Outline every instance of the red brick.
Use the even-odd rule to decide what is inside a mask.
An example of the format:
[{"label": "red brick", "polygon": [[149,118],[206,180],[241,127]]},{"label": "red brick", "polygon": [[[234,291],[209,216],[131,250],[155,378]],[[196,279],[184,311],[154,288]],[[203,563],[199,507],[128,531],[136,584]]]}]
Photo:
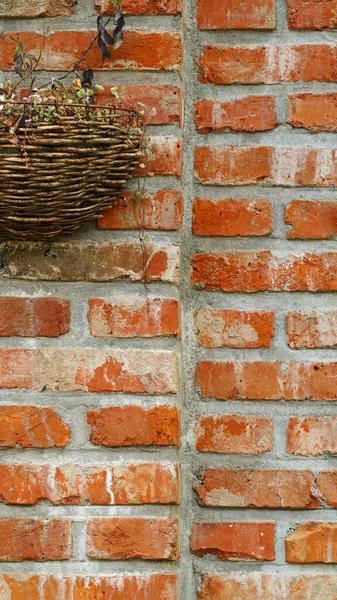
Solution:
[{"label": "red brick", "polygon": [[140,446],[175,446],[179,445],[179,418],[177,409],[166,406],[157,406],[152,408],[146,409],[139,406],[131,406],[119,407],[109,407],[94,411],[89,411],[88,416],[88,423],[91,428],[91,442],[95,444],[111,447]]},{"label": "red brick", "polygon": [[145,192],[138,195],[130,190],[124,192],[122,197],[116,200],[112,208],[104,211],[103,216],[97,220],[97,229],[134,229],[157,230],[175,230],[180,228],[182,217],[182,193],[178,190],[164,190],[154,193]]},{"label": "red brick", "polygon": [[198,364],[195,380],[195,384],[201,391],[202,397],[214,397],[220,400],[308,400],[337,400],[337,362],[323,363],[308,363],[254,362],[244,362],[240,363],[203,361]]},{"label": "red brick", "polygon": [[197,11],[197,22],[199,29],[211,30],[224,29],[244,29],[273,30],[276,25],[276,17],[274,0],[213,0],[211,3],[206,0],[199,0]]},{"label": "red brick", "polygon": [[286,325],[288,340],[288,345],[292,348],[318,348],[333,347],[337,346],[337,311],[322,312],[314,311],[306,313],[291,312],[286,316]]},{"label": "red brick", "polygon": [[88,316],[91,335],[101,338],[148,337],[167,336],[178,335],[179,331],[179,305],[177,300],[160,298],[144,300],[143,299],[125,298],[121,300],[111,300],[107,301],[100,299],[90,299]]},{"label": "red brick", "polygon": [[337,563],[337,523],[323,523],[308,522],[298,525],[294,531],[285,538],[286,561],[290,563]]},{"label": "red brick", "polygon": [[197,450],[203,452],[212,452],[228,454],[260,454],[272,450],[273,436],[273,424],[272,420],[258,417],[243,417],[235,415],[205,415],[198,418],[195,429],[196,445]]},{"label": "red brick", "polygon": [[313,30],[336,29],[337,25],[337,4],[336,0],[287,0],[288,10],[288,21],[289,29],[294,30]]},{"label": "red brick", "polygon": [[46,520],[24,519],[0,519],[0,559],[3,561],[20,561],[27,560],[44,561],[65,560],[70,558],[72,553],[71,546],[71,526],[69,521],[56,519],[48,521]]},{"label": "red brick", "polygon": [[142,177],[165,176],[176,176],[180,177],[182,174],[182,141],[178,138],[171,136],[155,136],[150,138],[146,146],[146,155],[143,160],[144,168],[139,167],[134,174]]},{"label": "red brick", "polygon": [[179,473],[177,465],[170,465],[157,463],[128,465],[123,463],[123,465],[109,466],[96,465],[91,467],[82,468],[77,465],[65,464],[55,468],[47,465],[0,465],[0,501],[8,504],[27,505],[32,505],[40,501],[47,501],[55,505],[78,505],[93,504],[102,505],[175,504],[179,503],[179,494],[178,483]]},{"label": "red brick", "polygon": [[[179,34],[166,31],[137,31],[125,31],[123,44],[111,53],[111,58],[106,60],[102,68],[106,70],[179,70],[182,55],[181,38]],[[47,36],[38,33],[20,32],[20,39],[24,47],[36,54],[43,50],[37,69],[45,71],[67,71],[73,68],[74,64],[80,59],[95,35],[96,31],[57,31]],[[16,43],[15,33],[8,32],[3,35],[0,41],[0,68],[7,69],[12,62]],[[89,55],[90,69],[101,69],[102,57],[98,45],[94,45]]]},{"label": "red brick", "polygon": [[179,556],[178,523],[176,519],[156,518],[94,518],[89,520],[87,528],[87,554],[89,558],[113,560],[128,559],[163,560],[176,560]]},{"label": "red brick", "polygon": [[88,470],[86,480],[88,499],[93,504],[128,504],[132,505],[141,504],[179,504],[179,470],[177,465],[157,464],[145,464],[130,465],[124,464],[115,466],[100,468],[95,466]]},{"label": "red brick", "polygon": [[69,16],[73,14],[75,4],[75,0],[34,0],[34,3],[29,0],[8,0],[0,6],[0,17],[50,17]]},{"label": "red brick", "polygon": [[196,199],[193,204],[193,234],[200,236],[224,236],[228,237],[243,236],[262,236],[269,235],[272,231],[272,208],[269,200],[252,198],[239,200],[231,199],[220,200],[206,199]]},{"label": "red brick", "polygon": [[317,417],[307,418],[293,417],[288,420],[287,437],[287,447],[290,454],[305,456],[317,456],[337,454],[337,417]]},{"label": "red brick", "polygon": [[57,577],[53,575],[27,575],[14,573],[0,575],[0,590],[10,595],[11,600],[61,600],[101,600],[105,598],[111,600],[125,600],[131,598],[135,600],[178,600],[177,591],[177,575],[160,573],[148,575],[117,575],[106,577]]},{"label": "red brick", "polygon": [[0,467],[0,502],[9,504],[32,505],[41,500],[46,500],[46,491],[50,469],[47,465],[8,465],[2,464]]},{"label": "red brick", "polygon": [[247,574],[237,573],[239,574],[231,573],[227,575],[208,574],[203,575],[200,588],[198,595],[198,600],[303,600],[334,600],[335,596],[337,597],[337,577],[333,575],[306,575],[302,574],[296,575],[287,575],[283,573],[279,576],[256,573]]},{"label": "red brick", "polygon": [[225,185],[243,185],[262,184],[271,180],[272,166],[272,162],[274,155],[274,149],[271,147],[232,147],[228,146],[222,147],[201,147],[195,148],[195,176],[202,184]]},{"label": "red brick", "polygon": [[219,290],[227,292],[290,291],[337,291],[337,253],[331,252],[319,254],[301,254],[278,257],[266,250],[258,252],[229,252],[222,254],[195,254],[191,262],[191,281],[198,289]]},{"label": "red brick", "polygon": [[337,69],[336,65],[337,47],[333,44],[301,44],[303,45],[265,46],[225,46],[209,45],[204,47],[203,54],[199,57],[200,82],[204,83],[227,84],[269,84],[281,82],[312,81],[337,82]]},{"label": "red brick", "polygon": [[[74,589],[73,595],[69,595],[69,600],[109,600],[124,600],[128,599],[137,600],[178,600],[178,587],[177,576],[173,574],[156,573],[148,575],[116,575],[103,578],[95,577],[75,578]],[[42,597],[37,600],[44,600]],[[50,600],[57,600],[57,596],[56,598]]]},{"label": "red brick", "polygon": [[315,483],[315,477],[311,471],[283,471],[279,470],[253,471],[236,471],[220,468],[218,469],[203,469],[200,476],[201,482],[195,489],[199,497],[199,501],[202,506],[225,507],[269,508],[296,509],[301,508],[306,509],[320,507],[321,503],[313,494]]},{"label": "red brick", "polygon": [[337,93],[330,92],[325,94],[300,93],[289,96],[289,110],[288,121],[294,128],[305,128],[313,132],[319,132],[323,131],[332,132],[337,132],[337,126],[336,122],[337,116]]},{"label": "red brick", "polygon": [[149,85],[116,85],[115,89],[118,96],[112,95],[111,90],[111,86],[103,86],[104,90],[96,96],[97,104],[104,105],[112,103],[127,109],[131,108],[135,109],[144,114],[144,120],[146,124],[157,125],[161,125],[175,122],[180,123],[181,119],[182,106],[180,89],[176,87],[165,85],[161,86]]},{"label": "red brick", "polygon": [[70,324],[70,301],[57,298],[46,297],[42,298],[8,297],[0,297],[0,336],[39,337],[37,336],[53,337],[57,337],[68,332]]},{"label": "red brick", "polygon": [[223,560],[236,560],[240,559],[249,560],[260,560],[271,561],[275,560],[274,540],[275,536],[275,523],[246,523],[202,522],[200,523],[193,523],[191,535],[191,551],[198,556],[202,557],[207,554],[212,554]]},{"label": "red brick", "polygon": [[251,96],[228,102],[218,102],[211,100],[201,100],[195,103],[195,122],[198,133],[204,133],[234,131],[254,132],[271,130],[277,127],[277,122],[275,101],[273,96]]},{"label": "red brick", "polygon": [[274,312],[259,311],[251,312],[232,310],[210,310],[204,309],[195,313],[194,318],[197,339],[199,344],[208,348],[230,347],[235,348],[257,348],[264,347],[269,348],[274,334]]},{"label": "red brick", "polygon": [[286,206],[285,211],[285,223],[293,227],[287,233],[288,239],[333,239],[337,234],[337,202],[328,202],[295,200]]},{"label": "red brick", "polygon": [[38,242],[8,242],[0,244],[0,251],[4,266],[2,276],[8,278],[41,281],[90,281],[101,282],[124,278],[130,281],[156,281],[177,282],[179,263],[179,250],[177,246],[146,243],[142,246],[139,242],[75,242],[46,244]]},{"label": "red brick", "polygon": [[0,408],[0,447],[14,447],[17,445],[26,448],[38,448],[63,447],[67,445],[70,439],[70,429],[52,408],[41,408],[33,406],[6,406],[2,405]]},{"label": "red brick", "polygon": [[176,393],[178,388],[178,368],[176,355],[172,352],[160,351],[124,350],[99,350],[89,349],[85,350],[67,349],[42,349],[36,350],[21,349],[9,350],[0,350],[0,388],[37,390],[68,391],[144,393],[157,394]]},{"label": "red brick", "polygon": [[[180,0],[123,0],[123,13],[127,14],[136,15],[148,14],[157,15],[175,15],[181,13],[181,4]],[[113,0],[95,0],[96,9],[100,12],[116,12],[113,8]]]},{"label": "red brick", "polygon": [[325,503],[330,507],[337,508],[337,471],[328,471],[319,473],[317,479],[317,487]]},{"label": "red brick", "polygon": [[236,146],[206,147],[200,146],[195,149],[195,176],[202,184],[227,186],[238,185],[275,185],[288,187],[303,186],[311,186],[320,187],[337,186],[337,151],[333,148],[320,148],[284,147],[278,148],[263,146]]}]

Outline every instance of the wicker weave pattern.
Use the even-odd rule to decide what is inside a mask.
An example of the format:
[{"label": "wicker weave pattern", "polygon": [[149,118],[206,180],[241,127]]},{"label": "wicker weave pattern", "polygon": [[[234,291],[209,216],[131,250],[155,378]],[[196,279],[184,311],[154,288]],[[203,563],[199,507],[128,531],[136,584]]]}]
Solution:
[{"label": "wicker weave pattern", "polygon": [[22,145],[14,145],[6,128],[0,125],[0,231],[25,239],[47,239],[63,233],[72,233],[84,223],[99,218],[103,209],[110,207],[118,196],[139,162],[141,154],[142,134],[141,116],[134,111],[111,109],[99,120],[86,120],[87,110],[82,106],[84,112],[79,118],[60,116],[55,123],[41,122],[18,128],[16,133]]}]

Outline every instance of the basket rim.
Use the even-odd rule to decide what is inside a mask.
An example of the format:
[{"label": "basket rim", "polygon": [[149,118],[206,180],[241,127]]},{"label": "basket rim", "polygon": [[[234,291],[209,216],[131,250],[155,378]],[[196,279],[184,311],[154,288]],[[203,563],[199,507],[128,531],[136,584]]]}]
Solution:
[{"label": "basket rim", "polygon": [[[51,106],[56,108],[57,113],[59,109],[79,108],[82,109],[78,115],[55,114],[54,125],[65,123],[70,124],[70,121],[73,125],[89,123],[97,125],[101,124],[104,119],[115,120],[120,123],[124,118],[130,127],[136,121],[137,127],[145,131],[146,127],[143,114],[133,107],[129,108],[117,106],[116,104],[100,104],[68,103],[53,101],[43,101],[36,103],[36,106]],[[26,118],[29,113],[29,109],[35,104],[25,100],[6,100],[1,103],[5,105],[19,106],[23,106],[22,117],[23,122],[26,123]],[[34,129],[34,127],[53,124],[52,123],[39,120],[35,123],[29,123],[29,129]],[[89,116],[99,109],[105,114],[96,114],[96,119],[92,120]],[[4,127],[0,119],[0,130]]]},{"label": "basket rim", "polygon": [[[140,112],[133,108],[120,107],[114,104],[100,104],[68,103],[53,101],[55,102],[47,101],[42,101],[35,104],[40,105],[39,106],[43,105],[47,106],[66,107],[80,107],[86,109],[94,108],[95,109],[110,109],[115,112],[119,112],[140,115],[138,116],[142,116]],[[20,100],[6,100],[1,101],[1,104],[8,104],[21,105],[29,107],[30,105],[34,104],[28,101]]]}]

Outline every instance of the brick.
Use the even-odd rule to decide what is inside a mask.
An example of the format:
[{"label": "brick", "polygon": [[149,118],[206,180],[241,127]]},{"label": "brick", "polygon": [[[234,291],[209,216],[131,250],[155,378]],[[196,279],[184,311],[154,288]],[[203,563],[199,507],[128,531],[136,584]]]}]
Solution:
[{"label": "brick", "polygon": [[270,84],[282,82],[310,81],[337,82],[337,69],[336,65],[337,47],[333,44],[301,44],[303,45],[237,46],[225,46],[211,45],[205,46],[202,54],[199,59],[199,82],[204,83],[210,83],[230,85],[235,84]]},{"label": "brick", "polygon": [[129,465],[123,464],[110,467],[92,467],[87,474],[87,492],[89,501],[93,504],[116,504],[120,505],[153,504],[179,504],[179,469],[177,465],[157,464],[143,464]]},{"label": "brick", "polygon": [[67,445],[70,439],[70,429],[57,413],[51,408],[41,408],[33,406],[6,406],[2,405],[0,408],[0,447],[11,447],[20,446],[24,448],[39,448],[62,447]]},{"label": "brick", "polygon": [[[125,31],[123,44],[111,53],[111,57],[104,62],[103,69],[108,70],[178,70],[182,61],[181,35],[167,31]],[[36,54],[43,49],[42,57],[36,69],[44,71],[67,71],[72,69],[74,64],[80,59],[95,35],[96,31],[57,31],[47,36],[38,33],[20,32],[20,39],[24,47]],[[0,68],[7,69],[13,58],[16,42],[15,33],[8,32],[3,35],[0,41]],[[90,53],[90,69],[101,69],[102,56],[99,48],[95,44]]]},{"label": "brick", "polygon": [[152,408],[146,409],[139,406],[132,406],[118,407],[116,406],[88,412],[88,423],[91,428],[91,443],[111,447],[142,446],[175,446],[179,445],[179,418],[177,409],[166,406],[157,406]]},{"label": "brick", "polygon": [[146,146],[146,155],[143,161],[145,168],[136,169],[135,176],[145,177],[162,176],[176,176],[180,177],[182,174],[182,143],[181,139],[171,136],[152,136],[149,140]]},{"label": "brick", "polygon": [[337,4],[336,0],[329,0],[328,2],[325,0],[287,0],[288,12],[288,21],[289,29],[294,30],[314,30],[335,29],[337,26]]},{"label": "brick", "polygon": [[67,349],[42,349],[36,350],[21,349],[7,350],[0,350],[0,388],[38,390],[48,390],[66,392],[72,391],[93,392],[115,392],[159,394],[176,393],[178,388],[178,372],[177,357],[173,352],[159,351],[125,350],[99,350],[89,349],[85,350]]},{"label": "brick", "polygon": [[[148,14],[153,15],[178,15],[181,11],[181,4],[180,0],[123,0],[123,11],[125,14],[138,15]],[[113,8],[113,0],[95,0],[96,9],[100,12],[115,12]]]},{"label": "brick", "polygon": [[108,301],[101,299],[90,299],[88,316],[91,335],[95,337],[102,338],[147,337],[177,336],[179,332],[179,305],[177,300],[160,298],[144,300],[137,298],[129,297],[121,300],[117,299]]},{"label": "brick", "polygon": [[200,345],[209,348],[231,347],[232,348],[270,348],[271,341],[274,335],[274,312],[258,311],[252,312],[232,310],[212,310],[204,309],[196,312],[194,316],[194,320],[197,340]]},{"label": "brick", "polygon": [[125,242],[74,242],[49,244],[37,242],[7,242],[0,245],[0,254],[3,266],[0,275],[7,278],[41,281],[93,281],[98,282],[111,281],[122,278],[132,281],[141,281],[145,278],[147,282],[158,281],[177,282],[179,263],[179,250],[177,246],[145,243],[142,249],[141,243]]},{"label": "brick", "polygon": [[125,464],[112,466],[95,465],[85,468],[70,464],[65,464],[58,467],[53,467],[46,465],[0,465],[0,502],[9,504],[24,505],[33,505],[40,501],[47,501],[54,505],[84,505],[88,504],[107,505],[166,504],[177,504],[179,500],[179,494],[178,483],[179,473],[177,465],[144,463],[132,465]]},{"label": "brick", "polygon": [[285,211],[285,223],[293,227],[287,233],[288,239],[333,239],[337,234],[337,202],[328,202],[295,200],[286,206]]},{"label": "brick", "polygon": [[257,185],[293,187],[297,186],[332,187],[337,187],[337,151],[332,148],[319,148],[283,147],[277,148],[265,146],[232,146],[214,147],[200,146],[195,149],[195,176],[202,184],[227,186],[238,185]]},{"label": "brick", "polygon": [[319,254],[310,253],[281,256],[273,255],[269,250],[257,252],[228,252],[221,254],[202,253],[194,255],[191,261],[191,281],[198,289],[219,290],[226,292],[247,292],[270,291],[276,292],[307,291],[313,292],[322,291],[337,291],[337,253],[331,252]]},{"label": "brick", "polygon": [[308,522],[298,525],[294,531],[285,538],[286,561],[290,563],[337,563],[337,523],[322,523]]},{"label": "brick", "polygon": [[43,561],[65,560],[70,558],[72,553],[71,544],[71,525],[69,521],[58,519],[51,520],[21,519],[0,519],[0,559],[7,562],[28,560]]},{"label": "brick", "polygon": [[[115,104],[124,108],[131,109],[135,109],[144,114],[144,120],[146,124],[157,125],[162,125],[170,123],[180,123],[182,116],[182,106],[181,93],[179,88],[172,86],[165,85],[161,86],[149,85],[115,85],[117,97],[111,94],[111,86],[103,86],[104,90],[96,96],[97,105]],[[125,7],[123,3],[123,13]]]},{"label": "brick", "polygon": [[283,573],[281,576],[271,575],[256,573],[245,574],[239,573],[233,573],[226,575],[209,574],[203,575],[198,595],[198,600],[275,600],[334,600],[337,594],[337,576],[327,574],[321,575],[306,575],[302,574],[294,575],[287,575]]},{"label": "brick", "polygon": [[256,417],[243,417],[235,415],[206,415],[198,418],[195,429],[196,445],[197,450],[203,452],[212,452],[228,454],[253,454],[257,455],[272,450],[273,436],[273,423],[271,419]]},{"label": "brick", "polygon": [[273,147],[228,147],[216,147],[200,146],[195,149],[195,157],[194,166],[196,178],[203,184],[224,185],[247,185],[268,183],[271,179],[272,163],[274,152]]},{"label": "brick", "polygon": [[258,30],[271,30],[275,28],[276,24],[276,17],[274,0],[213,0],[212,4],[205,0],[199,0],[197,10],[197,22],[199,29],[210,30],[227,29]]},{"label": "brick", "polygon": [[0,591],[12,600],[58,600],[99,600],[105,598],[112,600],[124,600],[129,597],[138,600],[178,600],[177,591],[177,576],[172,574],[158,573],[147,575],[117,575],[106,577],[57,577],[53,575],[38,575],[16,574],[0,574]]},{"label": "brick", "polygon": [[337,471],[326,471],[318,474],[317,479],[317,487],[324,501],[324,503],[331,507],[336,508],[337,506]]},{"label": "brick", "polygon": [[311,471],[285,471],[277,470],[237,471],[221,468],[216,469],[201,469],[200,484],[195,488],[199,498],[199,503],[203,506],[237,508],[241,507],[252,508],[259,508],[306,509],[320,507],[321,503],[314,494],[315,490],[315,477]]},{"label": "brick", "polygon": [[286,316],[286,327],[288,339],[288,345],[292,348],[318,348],[333,347],[337,346],[337,311],[322,312],[314,311],[306,313],[291,312]]},{"label": "brick", "polygon": [[196,371],[195,384],[201,391],[202,397],[226,400],[337,400],[337,362],[317,363],[303,362],[293,363],[271,362],[244,362],[240,363],[203,361],[199,363]]},{"label": "brick", "polygon": [[201,557],[208,554],[212,554],[223,560],[250,560],[271,561],[275,560],[274,540],[275,536],[275,523],[246,523],[202,522],[200,523],[193,523],[191,534],[191,551],[198,556]]},{"label": "brick", "polygon": [[277,127],[277,122],[275,101],[273,96],[251,96],[228,102],[218,102],[211,100],[200,100],[195,103],[195,125],[199,133],[209,133],[214,132],[219,133],[229,131],[240,131],[247,132],[266,131],[271,130]]},{"label": "brick", "polygon": [[10,465],[0,464],[0,502],[9,504],[32,505],[41,500],[46,500],[46,490],[48,483],[49,467],[46,465]]},{"label": "brick", "polygon": [[337,132],[337,126],[336,122],[337,116],[337,94],[332,92],[324,94],[300,93],[289,96],[289,108],[288,121],[294,128],[305,128],[313,132],[323,132],[321,131],[333,132]]},{"label": "brick", "polygon": [[0,6],[0,17],[22,17],[20,18],[29,17],[51,17],[68,16],[72,15],[75,5],[75,0],[34,0],[34,3],[30,0],[4,0]]},{"label": "brick", "polygon": [[110,560],[131,559],[156,560],[176,560],[179,556],[178,523],[176,519],[156,518],[94,518],[89,520],[87,528],[87,554],[89,558]]},{"label": "brick", "polygon": [[70,325],[70,302],[64,299],[47,297],[43,298],[7,297],[0,297],[0,336],[5,337],[15,336],[22,337],[57,337],[68,332]]},{"label": "brick", "polygon": [[226,199],[222,200],[204,199],[197,198],[193,204],[193,234],[200,236],[223,236],[227,237],[244,236],[262,236],[269,235],[272,231],[272,208],[270,202],[265,199]]},{"label": "brick", "polygon": [[164,190],[154,193],[145,192],[137,195],[131,190],[126,190],[121,197],[117,199],[112,207],[104,212],[101,218],[98,219],[97,225],[97,229],[128,229],[163,230],[169,231],[179,229],[181,225],[182,215],[182,193],[178,190]]},{"label": "brick", "polygon": [[[134,600],[178,600],[178,587],[177,576],[173,574],[158,573],[147,575],[118,575],[101,578],[96,576],[91,578],[86,577],[82,578],[78,577],[75,579],[73,597],[71,594],[68,600],[98,600],[106,598],[108,600],[125,600],[131,598]],[[42,597],[37,600],[44,600]],[[56,598],[51,600],[57,600],[57,596]]]},{"label": "brick", "polygon": [[294,455],[309,456],[317,456],[337,454],[337,417],[315,417],[307,418],[293,417],[288,420],[287,435],[287,448],[289,453]]}]

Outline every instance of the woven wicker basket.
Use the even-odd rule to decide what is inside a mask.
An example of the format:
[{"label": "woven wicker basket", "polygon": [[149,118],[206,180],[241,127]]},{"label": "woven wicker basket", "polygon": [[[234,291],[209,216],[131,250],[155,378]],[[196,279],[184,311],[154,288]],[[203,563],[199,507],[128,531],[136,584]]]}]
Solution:
[{"label": "woven wicker basket", "polygon": [[27,121],[27,106],[22,107],[25,114],[16,131],[20,144],[15,145],[6,127],[0,124],[0,231],[22,239],[48,239],[60,234],[70,234],[84,223],[99,218],[103,209],[110,207],[135,169],[140,160],[143,135],[142,118],[136,111],[120,109],[113,107],[89,107],[78,104],[78,118],[59,115],[53,123]]}]

